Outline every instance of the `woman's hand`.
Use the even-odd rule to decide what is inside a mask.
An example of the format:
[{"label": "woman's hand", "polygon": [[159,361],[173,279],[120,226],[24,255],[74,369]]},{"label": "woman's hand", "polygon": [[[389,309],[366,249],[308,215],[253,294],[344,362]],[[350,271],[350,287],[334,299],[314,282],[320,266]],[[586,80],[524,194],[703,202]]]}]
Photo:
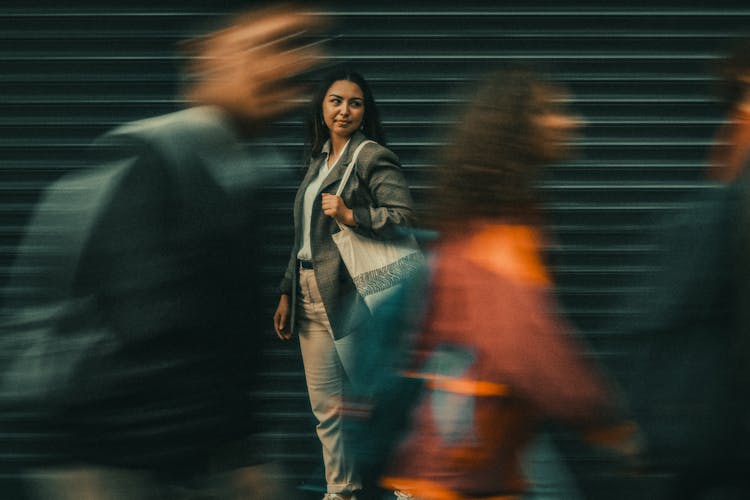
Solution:
[{"label": "woman's hand", "polygon": [[290,315],[289,316],[290,311],[289,296],[285,294],[282,294],[273,318],[275,331],[278,337],[283,340],[289,340],[292,335],[289,323]]},{"label": "woman's hand", "polygon": [[356,224],[352,210],[348,208],[341,197],[327,193],[322,193],[322,208],[325,215],[336,219],[340,223],[350,226],[355,226]]}]

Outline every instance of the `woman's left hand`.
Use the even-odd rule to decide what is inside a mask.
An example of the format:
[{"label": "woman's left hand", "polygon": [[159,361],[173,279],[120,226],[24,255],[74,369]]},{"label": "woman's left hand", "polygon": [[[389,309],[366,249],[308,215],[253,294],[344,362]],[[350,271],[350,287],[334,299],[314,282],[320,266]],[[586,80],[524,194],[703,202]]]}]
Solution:
[{"label": "woman's left hand", "polygon": [[356,224],[352,210],[348,208],[341,197],[327,193],[322,193],[322,208],[325,215],[336,219],[340,223],[350,226],[355,226]]}]

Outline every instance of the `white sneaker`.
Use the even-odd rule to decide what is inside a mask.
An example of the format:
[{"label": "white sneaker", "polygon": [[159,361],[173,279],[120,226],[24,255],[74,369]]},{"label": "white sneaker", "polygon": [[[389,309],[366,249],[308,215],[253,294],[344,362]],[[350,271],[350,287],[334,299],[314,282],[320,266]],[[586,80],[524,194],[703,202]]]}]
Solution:
[{"label": "white sneaker", "polygon": [[417,500],[413,496],[407,493],[401,491],[396,490],[394,493],[397,500]]}]

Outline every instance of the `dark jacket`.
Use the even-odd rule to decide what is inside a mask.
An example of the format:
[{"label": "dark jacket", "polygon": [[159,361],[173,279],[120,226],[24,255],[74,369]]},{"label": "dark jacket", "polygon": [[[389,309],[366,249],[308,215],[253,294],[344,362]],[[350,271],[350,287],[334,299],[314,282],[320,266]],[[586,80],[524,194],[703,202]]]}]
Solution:
[{"label": "dark jacket", "polygon": [[659,249],[655,269],[638,282],[637,294],[623,302],[622,310],[627,312],[615,327],[616,331],[637,341],[631,380],[626,385],[636,417],[645,432],[650,458],[657,466],[683,467],[721,461],[733,454],[741,434],[738,427],[739,407],[747,388],[738,387],[738,368],[746,364],[742,350],[743,329],[738,320],[743,312],[739,292],[747,278],[743,271],[747,253],[746,233],[741,230],[744,218],[742,206],[747,204],[747,179],[732,184],[708,186],[680,212],[658,226],[654,239]]},{"label": "dark jacket", "polygon": [[[176,467],[187,473],[188,465],[203,460],[225,444],[254,434],[253,402],[249,395],[258,369],[261,332],[254,328],[258,304],[257,231],[254,192],[263,185],[256,165],[251,164],[227,118],[216,108],[200,107],[125,125],[98,139],[93,150],[97,165],[88,170],[71,174],[49,188],[46,200],[56,199],[52,217],[60,213],[59,234],[64,237],[75,223],[87,225],[75,247],[51,238],[42,252],[32,244],[21,246],[17,275],[24,280],[24,261],[51,277],[72,259],[56,259],[53,255],[75,253],[77,263],[70,284],[48,279],[20,298],[19,311],[36,301],[84,305],[64,319],[66,326],[51,325],[55,333],[49,340],[64,349],[80,349],[80,359],[64,367],[67,377],[49,391],[60,403],[45,416],[54,421],[56,439],[45,439],[38,448],[60,452],[53,460],[147,468]],[[104,333],[96,345],[75,346],[57,334],[79,338],[79,330],[92,327]],[[27,231],[29,241],[48,230],[36,218]],[[52,208],[43,201],[36,212],[42,214]],[[78,214],[76,221],[63,218],[69,212]],[[95,191],[95,199],[80,194]],[[84,207],[82,199],[96,200]]]}]

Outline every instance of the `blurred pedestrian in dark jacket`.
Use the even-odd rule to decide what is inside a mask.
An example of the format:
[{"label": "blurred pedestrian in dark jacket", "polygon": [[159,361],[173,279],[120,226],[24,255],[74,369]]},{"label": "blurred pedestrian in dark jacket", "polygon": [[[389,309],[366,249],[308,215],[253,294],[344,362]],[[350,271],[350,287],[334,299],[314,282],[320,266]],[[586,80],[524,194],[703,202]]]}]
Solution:
[{"label": "blurred pedestrian in dark jacket", "polygon": [[[261,340],[258,318],[260,302],[259,192],[272,181],[264,173],[264,158],[247,153],[241,142],[255,137],[303,98],[304,88],[294,78],[315,67],[323,56],[309,38],[320,22],[286,7],[248,13],[230,26],[189,43],[191,80],[185,95],[194,106],[180,112],[128,124],[100,137],[93,149],[98,166],[66,176],[48,190],[30,226],[16,266],[16,302],[6,316],[5,325],[31,324],[21,339],[39,338],[5,371],[3,401],[19,401],[12,388],[25,387],[40,397],[24,408],[37,412],[36,439],[28,432],[16,435],[29,446],[16,455],[30,470],[32,489],[39,499],[79,499],[214,498],[290,498],[273,480],[253,440],[258,434],[257,402],[249,397],[259,371]],[[31,370],[36,355],[40,370]]]},{"label": "blurred pedestrian in dark jacket", "polygon": [[659,250],[653,270],[637,283],[636,292],[622,308],[629,313],[619,319],[616,328],[624,338],[631,337],[637,343],[631,383],[627,384],[634,411],[649,444],[645,470],[660,478],[658,498],[734,500],[750,496],[750,485],[746,473],[750,448],[747,393],[749,387],[748,366],[750,319],[750,262],[749,258],[750,196],[747,166],[750,154],[750,45],[746,40],[722,64],[722,83],[729,110],[728,121],[720,130],[711,152],[707,183],[695,198],[687,200],[685,208],[656,225],[655,244]]}]

